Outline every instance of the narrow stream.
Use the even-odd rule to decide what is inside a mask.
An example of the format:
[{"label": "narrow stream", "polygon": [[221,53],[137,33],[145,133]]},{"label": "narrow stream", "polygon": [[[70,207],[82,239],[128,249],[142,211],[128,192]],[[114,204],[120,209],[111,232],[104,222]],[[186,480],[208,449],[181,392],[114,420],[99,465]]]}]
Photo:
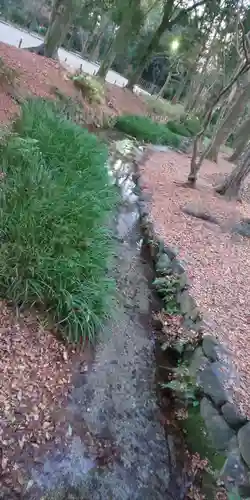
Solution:
[{"label": "narrow stream", "polygon": [[[157,402],[155,374],[155,342],[151,324],[152,295],[148,283],[148,263],[141,255],[137,200],[131,175],[127,175],[131,169],[131,163],[118,160],[114,156],[112,160],[112,171],[121,190],[123,200],[115,222],[114,236],[116,243],[116,253],[111,273],[117,281],[117,299],[114,305],[113,318],[107,323],[100,343],[97,348],[94,362],[92,368],[77,376],[67,411],[73,416],[74,425],[70,428],[70,443],[63,452],[57,450],[43,462],[43,467],[32,469],[32,480],[44,493],[62,488],[61,496],[48,495],[48,499],[54,499],[135,500],[184,500],[183,482],[177,455],[174,435],[165,435],[165,429],[161,422],[161,414]],[[127,142],[116,142],[116,149],[128,159],[132,145]],[[100,443],[102,451],[97,460],[95,451],[96,443]],[[143,152],[137,149],[138,157]],[[90,437],[86,441],[86,434]]]}]

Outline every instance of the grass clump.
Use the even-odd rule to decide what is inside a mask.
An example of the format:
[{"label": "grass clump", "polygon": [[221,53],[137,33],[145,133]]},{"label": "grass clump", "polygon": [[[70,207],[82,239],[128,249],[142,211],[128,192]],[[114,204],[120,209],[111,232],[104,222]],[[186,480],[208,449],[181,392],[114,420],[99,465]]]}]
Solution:
[{"label": "grass clump", "polygon": [[144,100],[147,106],[149,112],[160,116],[164,116],[174,120],[180,118],[181,116],[184,112],[184,107],[182,104],[176,103],[178,104],[173,104],[167,100],[160,97],[158,98],[155,96],[150,95],[148,96],[144,95]]},{"label": "grass clump", "polygon": [[168,145],[177,148],[181,145],[180,144],[181,140],[179,136],[173,133],[163,124],[158,123],[154,122],[151,118],[143,116],[131,115],[125,115],[118,117],[115,123],[115,127],[123,132],[133,136],[137,139],[154,144],[164,145]]},{"label": "grass clump", "polygon": [[201,125],[200,120],[196,117],[190,117],[185,119],[184,124],[185,128],[187,129],[191,136],[194,136],[198,134],[201,129]]},{"label": "grass clump", "polygon": [[81,73],[77,73],[72,76],[73,84],[81,91],[82,95],[88,99],[90,103],[97,103],[99,104],[103,102],[105,98],[105,91],[104,86],[102,81],[97,78]]},{"label": "grass clump", "polygon": [[48,311],[56,324],[61,326],[64,335],[70,342],[77,342],[86,336],[93,341],[103,318],[108,311],[110,294],[113,284],[106,276],[106,265],[112,253],[111,239],[106,228],[107,218],[113,209],[116,202],[116,193],[111,185],[105,163],[107,159],[107,149],[93,135],[55,112],[53,104],[37,99],[23,105],[20,119],[14,125],[14,133],[1,147],[2,171],[1,189],[0,256],[0,284],[1,294],[15,303],[27,306],[35,305]]},{"label": "grass clump", "polygon": [[188,137],[190,137],[192,134],[190,132],[183,123],[175,121],[169,120],[166,124],[167,128],[172,132],[181,136]]}]

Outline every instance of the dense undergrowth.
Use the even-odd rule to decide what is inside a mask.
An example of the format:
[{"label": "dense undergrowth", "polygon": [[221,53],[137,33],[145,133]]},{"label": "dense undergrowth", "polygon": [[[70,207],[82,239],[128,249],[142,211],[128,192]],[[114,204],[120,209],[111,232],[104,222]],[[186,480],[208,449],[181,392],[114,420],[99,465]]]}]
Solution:
[{"label": "dense undergrowth", "polygon": [[114,208],[117,200],[116,192],[110,182],[105,163],[107,159],[107,149],[97,138],[56,112],[53,105],[38,98],[23,104],[21,116],[14,125],[13,132],[1,146],[1,210],[0,235],[1,239],[0,256],[0,283],[1,295],[19,305],[43,307],[62,329],[64,335],[69,341],[77,342],[86,336],[93,341],[103,318],[109,309],[109,300],[112,295],[113,285],[112,281],[106,277],[107,264],[112,254],[112,241],[107,228],[108,216]]},{"label": "dense undergrowth", "polygon": [[181,141],[181,137],[173,132],[167,128],[165,124],[154,122],[151,118],[143,116],[129,115],[125,115],[118,117],[115,123],[115,127],[123,132],[133,136],[140,140],[154,144],[167,145],[177,148],[180,146]]},{"label": "dense undergrowth", "polygon": [[165,123],[158,123],[149,117],[133,115],[124,115],[117,118],[114,126],[121,131],[135,137],[140,140],[154,144],[166,145],[175,148],[179,148],[183,137],[192,138],[200,129],[200,123],[198,119],[194,118],[186,118],[182,121],[178,120],[169,120]]}]

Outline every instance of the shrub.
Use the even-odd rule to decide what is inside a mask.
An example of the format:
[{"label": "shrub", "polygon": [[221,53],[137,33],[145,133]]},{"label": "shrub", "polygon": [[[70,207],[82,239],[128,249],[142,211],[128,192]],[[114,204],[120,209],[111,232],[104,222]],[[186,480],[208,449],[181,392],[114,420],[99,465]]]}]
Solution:
[{"label": "shrub", "polygon": [[10,86],[14,84],[18,78],[18,71],[12,68],[6,64],[2,57],[0,57],[0,85],[6,85]]},{"label": "shrub", "polygon": [[185,127],[189,132],[191,136],[195,136],[200,130],[201,128],[201,124],[198,118],[196,117],[185,118],[184,125]]},{"label": "shrub", "polygon": [[169,120],[166,124],[167,128],[170,130],[174,133],[180,135],[180,136],[189,137],[191,136],[191,134],[184,124],[182,124],[182,123]]},{"label": "shrub", "polygon": [[94,102],[99,103],[103,103],[105,96],[105,91],[103,83],[99,80],[89,75],[86,75],[82,73],[77,73],[71,77],[76,87],[81,90],[83,96],[87,98],[92,104]]},{"label": "shrub", "polygon": [[156,96],[148,95],[149,96],[145,95],[143,98],[147,106],[148,110],[150,113],[154,113],[160,116],[164,116],[174,120],[179,118],[184,112],[184,108],[182,104],[176,103],[178,104],[173,104],[169,101],[159,97],[158,99]]},{"label": "shrub", "polygon": [[18,304],[25,306],[35,305],[48,311],[56,323],[62,327],[63,334],[69,341],[77,342],[86,336],[93,342],[98,327],[108,310],[113,283],[106,276],[106,267],[112,252],[111,239],[106,228],[108,216],[114,208],[116,197],[114,189],[111,185],[105,163],[107,159],[107,151],[105,146],[98,142],[97,138],[64,117],[57,115],[52,104],[38,99],[26,103],[22,108],[21,116],[14,125],[15,134],[1,147],[2,169],[5,177],[1,180],[0,265],[0,287],[2,295]]},{"label": "shrub", "polygon": [[124,115],[117,118],[115,125],[116,128],[140,140],[154,144],[159,144],[172,146],[178,148],[180,145],[180,137],[172,132],[163,124],[157,123],[148,117],[143,116],[131,115]]}]

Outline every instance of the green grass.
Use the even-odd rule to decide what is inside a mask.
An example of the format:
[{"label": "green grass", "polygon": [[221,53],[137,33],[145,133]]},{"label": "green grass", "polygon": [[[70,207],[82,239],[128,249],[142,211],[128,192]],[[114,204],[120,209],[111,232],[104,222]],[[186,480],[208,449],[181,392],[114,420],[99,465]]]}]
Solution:
[{"label": "green grass", "polygon": [[184,107],[182,104],[176,103],[178,104],[173,104],[169,101],[165,99],[161,98],[156,98],[156,96],[143,96],[144,100],[148,109],[148,113],[153,113],[160,116],[164,116],[170,119],[177,119],[181,117],[184,113]]},{"label": "green grass", "polygon": [[166,124],[167,128],[172,132],[178,135],[185,137],[190,137],[191,135],[191,134],[184,124],[177,121],[168,120]]},{"label": "green grass", "polygon": [[186,118],[183,123],[185,127],[189,132],[191,136],[195,136],[199,132],[201,128],[201,124],[199,119],[196,117],[188,117],[190,118]]},{"label": "green grass", "polygon": [[118,117],[115,123],[115,127],[123,132],[133,136],[137,139],[154,144],[164,145],[168,145],[177,148],[180,146],[181,138],[177,135],[169,130],[164,124],[157,123],[148,117],[143,116],[131,115],[125,115]]},{"label": "green grass", "polygon": [[5,175],[1,181],[0,256],[0,287],[1,295],[19,305],[28,306],[34,305],[47,311],[57,325],[62,328],[63,335],[71,342],[77,342],[86,336],[93,341],[104,317],[108,311],[114,283],[106,277],[107,264],[112,254],[111,238],[107,229],[107,219],[116,204],[117,196],[110,182],[105,163],[107,159],[107,148],[84,129],[56,113],[51,103],[38,99],[23,104],[21,116],[14,125],[14,133],[1,147],[1,168]]}]

